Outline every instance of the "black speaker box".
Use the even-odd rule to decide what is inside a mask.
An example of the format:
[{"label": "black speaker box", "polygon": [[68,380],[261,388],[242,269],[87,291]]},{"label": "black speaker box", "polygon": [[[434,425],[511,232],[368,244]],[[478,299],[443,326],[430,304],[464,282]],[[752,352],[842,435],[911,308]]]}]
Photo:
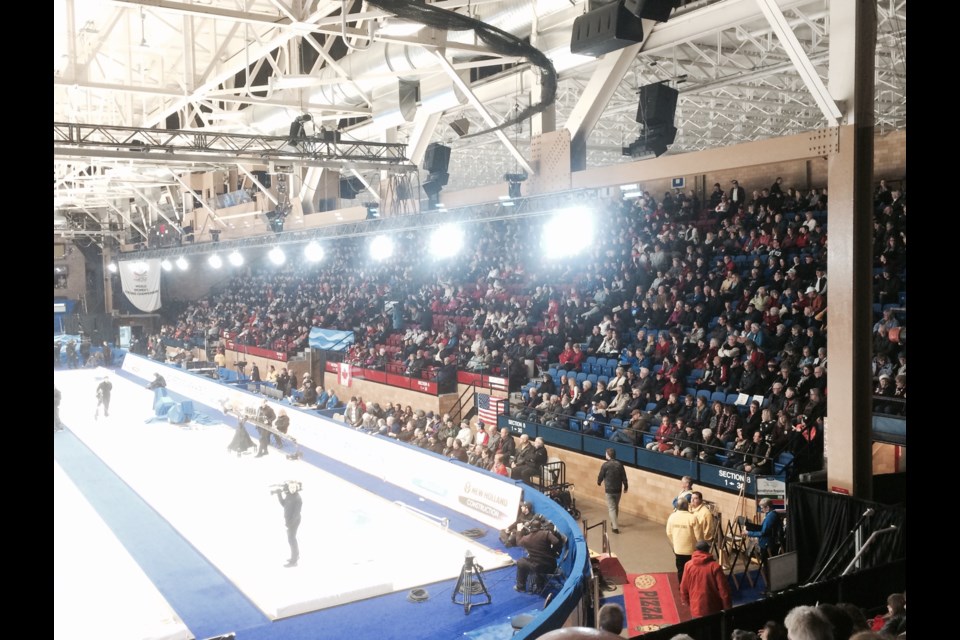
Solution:
[{"label": "black speaker box", "polygon": [[448,182],[449,177],[449,173],[443,172],[439,172],[437,173],[432,173],[428,176],[427,180],[422,183],[422,187],[425,193],[429,195],[437,195]]},{"label": "black speaker box", "polygon": [[262,184],[264,188],[270,188],[272,183],[271,180],[271,175],[266,171],[251,171],[252,175]]},{"label": "black speaker box", "polygon": [[423,169],[430,173],[442,173],[447,172],[450,158],[450,147],[437,143],[430,143],[427,148],[424,156]]},{"label": "black speaker box", "polygon": [[619,0],[583,14],[575,19],[572,30],[570,49],[572,53],[597,57],[642,41],[643,31],[641,21],[626,8],[624,0]]},{"label": "black speaker box", "polygon": [[637,0],[637,6],[635,13],[641,18],[653,20],[659,22],[666,22],[672,10],[680,4],[680,0]]},{"label": "black speaker box", "polygon": [[641,86],[636,122],[646,124],[647,126],[670,125],[674,122],[678,91],[662,83]]},{"label": "black speaker box", "polygon": [[339,184],[339,193],[341,199],[354,199],[366,188],[361,180],[355,176],[353,177],[341,178]]}]

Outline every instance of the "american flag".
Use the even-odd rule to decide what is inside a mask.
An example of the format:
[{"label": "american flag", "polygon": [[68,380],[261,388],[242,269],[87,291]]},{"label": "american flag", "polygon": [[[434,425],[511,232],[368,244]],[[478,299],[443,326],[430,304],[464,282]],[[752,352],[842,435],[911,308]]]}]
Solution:
[{"label": "american flag", "polygon": [[476,393],[475,398],[475,403],[478,410],[479,419],[488,425],[497,423],[497,416],[506,413],[508,408],[508,400],[499,398],[493,397],[485,393]]}]

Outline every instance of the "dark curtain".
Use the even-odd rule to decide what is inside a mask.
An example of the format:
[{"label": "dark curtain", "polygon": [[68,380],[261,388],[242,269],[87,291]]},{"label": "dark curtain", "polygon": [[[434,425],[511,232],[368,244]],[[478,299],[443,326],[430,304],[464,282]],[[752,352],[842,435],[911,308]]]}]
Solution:
[{"label": "dark curtain", "polygon": [[[873,532],[890,529],[892,524],[896,528],[877,536],[860,558],[861,570],[906,558],[906,508],[899,505],[890,506],[833,493],[794,483],[788,486],[787,531],[787,548],[798,553],[798,575],[803,583],[812,581],[819,575],[818,582],[839,576],[854,558],[857,546],[851,533],[858,525],[862,532],[861,544],[865,543]],[[863,518],[864,514],[872,507],[873,515]]]}]

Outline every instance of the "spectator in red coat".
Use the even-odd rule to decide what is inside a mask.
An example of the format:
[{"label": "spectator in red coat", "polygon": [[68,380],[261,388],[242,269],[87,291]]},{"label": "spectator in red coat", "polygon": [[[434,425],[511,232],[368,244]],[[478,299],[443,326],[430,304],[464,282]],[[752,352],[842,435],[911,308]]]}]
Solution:
[{"label": "spectator in red coat", "polygon": [[697,541],[691,560],[685,565],[680,586],[681,602],[689,605],[693,617],[704,617],[731,608],[732,604],[728,582],[723,570],[710,553],[710,543],[706,541]]}]

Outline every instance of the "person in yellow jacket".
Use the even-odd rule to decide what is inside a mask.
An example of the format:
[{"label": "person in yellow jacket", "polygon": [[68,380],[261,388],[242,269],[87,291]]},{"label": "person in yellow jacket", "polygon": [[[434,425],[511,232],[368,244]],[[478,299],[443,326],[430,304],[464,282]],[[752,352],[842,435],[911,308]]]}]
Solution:
[{"label": "person in yellow jacket", "polygon": [[704,503],[701,491],[694,491],[690,493],[689,511],[695,516],[698,526],[696,533],[698,540],[713,541],[716,531],[716,523],[715,518],[708,506]]},{"label": "person in yellow jacket", "polygon": [[695,516],[688,509],[688,502],[681,497],[676,504],[676,510],[668,518],[666,524],[666,533],[675,553],[678,581],[682,581],[685,564],[690,560],[698,540],[697,533],[699,526]]}]

